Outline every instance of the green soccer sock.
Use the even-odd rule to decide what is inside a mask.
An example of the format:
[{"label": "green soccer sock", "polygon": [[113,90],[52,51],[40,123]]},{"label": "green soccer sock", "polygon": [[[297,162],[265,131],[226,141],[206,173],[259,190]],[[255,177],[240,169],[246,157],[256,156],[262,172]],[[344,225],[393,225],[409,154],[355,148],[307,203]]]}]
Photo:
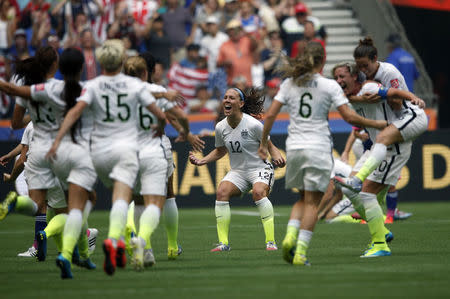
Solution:
[{"label": "green soccer sock", "polygon": [[152,249],[151,242],[151,236],[154,231],[158,226],[161,212],[159,207],[153,204],[149,204],[145,209],[140,218],[139,231],[138,236],[145,240],[146,244],[144,249]]},{"label": "green soccer sock", "polygon": [[381,207],[378,203],[375,194],[364,192],[360,192],[359,195],[362,201],[365,208],[366,218],[370,233],[372,237],[372,242],[378,243],[380,242],[385,243],[385,232],[386,230],[384,224],[384,219]]},{"label": "green soccer sock", "polygon": [[266,197],[265,197],[255,202],[256,205],[260,214],[261,219],[263,226],[265,234],[265,239],[266,243],[269,242],[275,242],[274,235],[274,213],[272,204],[268,198]]},{"label": "green soccer sock", "polygon": [[79,238],[81,230],[82,224],[82,211],[78,209],[72,209],[69,213],[64,227],[63,240],[63,245],[62,256],[71,262],[74,248]]},{"label": "green soccer sock", "polygon": [[121,199],[117,199],[113,204],[111,209],[110,216],[110,221],[109,225],[108,238],[116,240],[119,240],[122,235],[124,231],[127,219],[128,204],[125,200]]},{"label": "green soccer sock", "polygon": [[313,232],[308,230],[300,229],[300,231],[298,237],[296,250],[296,254],[306,255],[307,250],[313,234]]},{"label": "green soccer sock", "polygon": [[364,181],[381,163],[386,156],[387,148],[386,146],[380,143],[376,143],[373,148],[372,148],[369,156],[359,171],[355,176],[361,180],[362,181]]},{"label": "green soccer sock", "polygon": [[297,240],[298,235],[300,226],[300,220],[294,219],[290,219],[288,222],[286,234],[285,238],[293,238],[291,239]]},{"label": "green soccer sock", "polygon": [[216,201],[215,207],[215,211],[217,226],[217,231],[220,244],[221,243],[227,245],[229,244],[228,238],[230,221],[231,217],[231,213],[230,209],[229,202],[225,201]]},{"label": "green soccer sock", "polygon": [[[63,242],[63,237],[62,235],[68,215],[69,214],[63,213],[61,214],[55,215],[55,216],[51,218],[51,220],[46,223],[48,223],[45,229],[44,230],[46,234],[47,238],[53,237],[54,240],[56,245],[57,249],[58,252],[62,252]],[[47,217],[49,212],[49,211],[54,209],[48,208],[47,211]]]},{"label": "green soccer sock", "polygon": [[342,190],[345,196],[351,201],[354,208],[357,212],[358,212],[362,219],[366,220],[366,212],[362,201],[359,195],[359,193],[354,192],[346,188],[343,188]]},{"label": "green soccer sock", "polygon": [[167,234],[168,244],[168,248],[174,249],[178,249],[178,210],[175,198],[170,198],[166,200],[163,210],[163,215],[165,227]]},{"label": "green soccer sock", "polygon": [[38,208],[37,204],[29,197],[27,196],[18,196],[17,199],[14,210],[15,212],[20,214],[32,216],[36,215]]}]

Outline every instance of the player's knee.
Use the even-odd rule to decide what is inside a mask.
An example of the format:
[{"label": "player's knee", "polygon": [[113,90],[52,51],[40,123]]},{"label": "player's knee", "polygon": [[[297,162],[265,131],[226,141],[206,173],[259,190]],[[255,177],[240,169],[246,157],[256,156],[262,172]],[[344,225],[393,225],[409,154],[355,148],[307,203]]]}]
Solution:
[{"label": "player's knee", "polygon": [[219,188],[217,191],[216,196],[216,200],[219,201],[228,201],[229,197],[229,192],[227,190]]},{"label": "player's knee", "polygon": [[253,200],[256,201],[261,199],[266,196],[266,190],[264,189],[253,189],[252,194]]}]

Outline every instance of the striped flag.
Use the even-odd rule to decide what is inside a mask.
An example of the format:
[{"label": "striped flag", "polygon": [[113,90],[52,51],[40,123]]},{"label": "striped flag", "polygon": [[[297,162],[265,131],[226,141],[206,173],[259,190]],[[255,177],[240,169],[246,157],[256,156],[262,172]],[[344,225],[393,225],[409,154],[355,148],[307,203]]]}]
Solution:
[{"label": "striped flag", "polygon": [[147,22],[152,16],[159,6],[158,2],[153,0],[129,0],[128,3],[129,10],[134,19],[141,25],[145,25]]},{"label": "striped flag", "polygon": [[183,67],[178,64],[174,64],[170,69],[168,73],[169,84],[168,85],[169,89],[175,90],[181,93],[186,100],[194,99],[195,97],[197,87],[208,84],[208,78],[209,74],[207,69],[194,69]]}]

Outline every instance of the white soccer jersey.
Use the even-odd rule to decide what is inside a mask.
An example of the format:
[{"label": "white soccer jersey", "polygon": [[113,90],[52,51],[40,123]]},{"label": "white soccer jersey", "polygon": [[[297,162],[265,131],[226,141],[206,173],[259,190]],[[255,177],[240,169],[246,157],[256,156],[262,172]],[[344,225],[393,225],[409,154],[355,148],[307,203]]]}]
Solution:
[{"label": "white soccer jersey", "polygon": [[138,105],[146,107],[154,102],[154,98],[140,79],[134,78],[120,73],[114,76],[100,76],[92,80],[87,82],[78,100],[86,102],[89,105],[94,124],[94,126],[91,136],[93,150],[102,148],[111,143],[118,143],[125,144],[130,147],[137,149],[138,132],[137,127],[139,121],[138,116]]},{"label": "white soccer jersey", "polygon": [[[139,131],[138,135],[139,149],[139,157],[142,158],[146,157],[163,158],[167,159],[171,154],[171,149],[170,140],[164,135],[160,137],[154,137],[155,131],[151,126],[153,125],[157,125],[157,118],[143,106],[139,106],[138,114],[139,122]],[[155,101],[157,105],[163,112],[171,109],[176,105],[164,98],[160,98]],[[155,84],[150,84],[144,81],[144,84],[150,93],[157,92],[166,92],[167,90],[162,86]]]},{"label": "white soccer jersey", "polygon": [[268,164],[259,157],[257,152],[260,145],[262,135],[263,127],[262,123],[248,114],[243,113],[242,119],[236,128],[233,129],[228,123],[227,118],[224,119],[217,124],[215,128],[215,147],[221,147],[225,146],[228,150],[231,169],[234,170],[246,171],[253,169],[263,168]]},{"label": "white soccer jersey", "polygon": [[332,148],[332,142],[331,135],[328,124],[328,113],[333,103],[337,107],[348,103],[348,99],[345,96],[340,86],[333,80],[325,78],[318,74],[315,74],[312,80],[304,86],[300,87],[295,84],[291,78],[284,80],[280,87],[280,89],[274,99],[287,106],[290,114],[290,122],[288,128],[288,137],[286,141],[286,150],[305,149],[312,149],[329,152]]},{"label": "white soccer jersey", "polygon": [[33,123],[31,122],[30,121],[24,131],[23,136],[22,134],[21,144],[29,147],[29,151],[30,151],[31,143],[32,142],[34,129],[33,128]]},{"label": "white soccer jersey", "polygon": [[[368,119],[377,120],[385,120],[391,123],[395,119],[395,115],[391,108],[384,99],[376,103],[351,103],[357,113],[362,116]],[[380,83],[371,81],[367,81],[362,87],[356,96],[361,96],[367,93],[377,94],[379,90],[384,87]],[[375,141],[377,136],[380,131],[374,128],[364,128],[368,133],[371,140]]]}]

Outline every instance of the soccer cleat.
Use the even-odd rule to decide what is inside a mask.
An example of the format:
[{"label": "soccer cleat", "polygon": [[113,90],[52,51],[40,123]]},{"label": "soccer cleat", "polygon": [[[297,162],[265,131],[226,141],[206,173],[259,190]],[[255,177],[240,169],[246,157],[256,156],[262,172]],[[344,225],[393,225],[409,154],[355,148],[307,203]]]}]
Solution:
[{"label": "soccer cleat", "polygon": [[98,234],[98,230],[94,228],[88,228],[89,233],[88,238],[88,246],[89,244],[88,252],[89,256],[92,255],[95,250],[96,246],[96,241]]},{"label": "soccer cleat", "polygon": [[151,249],[144,249],[144,267],[150,267],[154,265],[155,263],[155,258],[153,254],[153,250]]},{"label": "soccer cleat", "polygon": [[214,252],[229,251],[231,250],[231,247],[229,245],[221,243],[219,243],[216,247],[210,250],[210,252]]},{"label": "soccer cleat", "polygon": [[384,243],[380,244],[373,244],[369,249],[365,251],[363,255],[359,256],[362,258],[372,258],[377,257],[390,256],[391,254],[391,252],[388,246]]},{"label": "soccer cleat", "polygon": [[167,251],[168,258],[169,260],[173,260],[177,259],[178,256],[182,254],[183,250],[181,246],[179,245],[178,244],[178,248],[168,248],[168,253]]},{"label": "soccer cleat", "polygon": [[129,256],[132,256],[133,252],[133,250],[130,243],[131,238],[135,237],[136,235],[135,228],[129,225],[126,225],[124,239],[126,247],[126,251]]},{"label": "soccer cleat", "polygon": [[136,271],[142,271],[144,268],[144,254],[145,242],[142,238],[138,237],[134,237],[130,240],[130,244],[133,250],[132,260],[131,262],[133,266]]},{"label": "soccer cleat", "polygon": [[293,237],[289,235],[286,235],[286,236],[282,243],[282,249],[283,259],[287,262],[291,264],[292,264],[296,249],[296,246],[297,240]]},{"label": "soccer cleat", "polygon": [[45,261],[46,257],[47,249],[47,237],[45,231],[39,231],[36,236],[37,244],[37,260],[40,261]]},{"label": "soccer cleat", "polygon": [[74,249],[72,253],[72,264],[74,264],[81,267],[81,260],[77,244],[74,248]]},{"label": "soccer cleat", "polygon": [[90,270],[96,269],[96,264],[93,263],[90,259],[91,258],[86,258],[88,259],[80,259],[77,265],[79,266],[87,269]]},{"label": "soccer cleat", "polygon": [[336,176],[332,179],[336,182],[335,183],[352,191],[358,193],[361,191],[362,187],[362,181],[358,178],[355,176],[350,177],[348,178],[337,176]]},{"label": "soccer cleat", "polygon": [[385,236],[385,241],[388,243],[392,241],[393,239],[394,241],[394,235],[393,233],[389,231]]},{"label": "soccer cleat", "polygon": [[12,191],[8,193],[5,199],[0,206],[0,220],[2,220],[14,209],[17,199],[17,193],[13,191]]},{"label": "soccer cleat", "polygon": [[113,275],[115,271],[116,265],[116,249],[113,244],[113,240],[111,239],[105,239],[103,243],[103,249],[105,256],[104,265],[103,267],[105,272],[109,275]]},{"label": "soccer cleat", "polygon": [[413,213],[401,211],[396,208],[394,214],[394,220],[404,220],[411,217],[413,214]]},{"label": "soccer cleat", "polygon": [[266,250],[269,251],[274,251],[278,250],[278,248],[275,241],[270,241],[266,243]]},{"label": "soccer cleat", "polygon": [[63,254],[59,254],[56,260],[56,265],[60,268],[61,272],[61,278],[64,279],[71,279],[73,278],[71,270],[71,265],[69,260],[65,259],[62,255]]},{"label": "soccer cleat", "polygon": [[35,247],[33,246],[31,247],[24,252],[18,254],[17,256],[20,257],[36,257],[37,253],[37,251]]},{"label": "soccer cleat", "polygon": [[127,260],[126,261],[125,246],[126,248],[124,241],[120,240],[117,243],[116,259],[116,263],[117,267],[124,268],[125,268]]},{"label": "soccer cleat", "polygon": [[293,259],[292,263],[293,265],[302,266],[310,266],[310,264],[305,255],[296,253]]},{"label": "soccer cleat", "polygon": [[394,221],[393,217],[391,216],[386,216],[384,223],[387,224],[392,224]]}]

